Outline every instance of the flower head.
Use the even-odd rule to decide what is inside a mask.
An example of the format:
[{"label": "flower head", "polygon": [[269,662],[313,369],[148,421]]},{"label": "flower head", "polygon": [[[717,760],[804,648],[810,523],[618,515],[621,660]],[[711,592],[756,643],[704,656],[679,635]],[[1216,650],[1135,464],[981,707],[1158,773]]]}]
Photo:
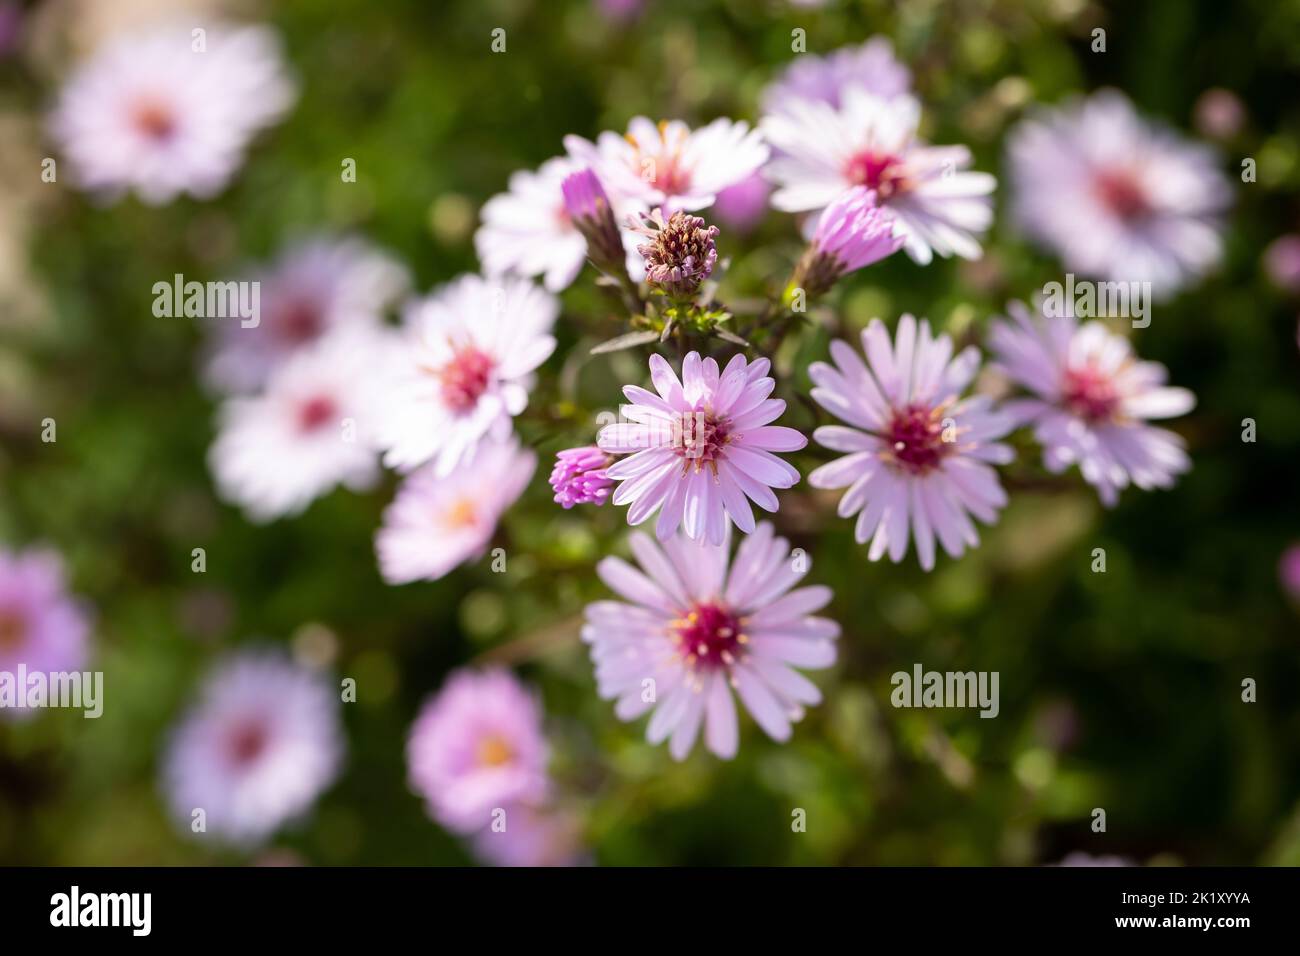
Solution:
[{"label": "flower head", "polygon": [[777,153],[766,172],[779,186],[772,199],[774,207],[791,213],[824,209],[851,186],[864,186],[876,193],[876,201],[894,214],[908,255],[921,265],[930,262],[934,254],[975,259],[981,254],[978,238],[992,222],[991,194],[997,184],[991,175],[967,170],[972,158],[964,146],[931,147],[916,139],[921,107],[912,96],[880,97],[856,88],[848,88],[838,108],[824,102],[794,101],[782,112],[767,115],[760,126]]},{"label": "flower head", "polygon": [[505,829],[490,827],[482,830],[471,838],[474,854],[483,862],[502,867],[562,867],[582,865],[584,855],[580,822],[573,813],[549,807],[542,808],[519,804],[500,808],[505,811]]},{"label": "flower head", "polygon": [[605,472],[613,458],[594,445],[563,450],[559,452],[549,481],[555,492],[555,501],[567,510],[578,504],[588,503],[603,504],[613,486],[613,482]]},{"label": "flower head", "polygon": [[547,359],[557,344],[551,332],[558,310],[558,301],[525,279],[506,277],[488,280],[469,274],[454,281],[412,308],[407,317],[407,345],[394,374],[389,411],[384,417],[378,437],[386,465],[407,472],[431,460],[438,475],[447,475],[486,437],[504,438],[511,433],[511,419],[526,407],[535,369]]},{"label": "flower head", "polygon": [[[56,553],[42,550],[19,552],[0,551],[0,672],[15,673],[21,664],[30,672],[58,673],[82,670],[87,658],[90,627],[87,610],[67,593],[62,564]],[[12,709],[5,707],[0,714],[7,717],[27,716],[30,712],[22,708]],[[18,700],[26,701],[20,692]]]},{"label": "flower head", "polygon": [[662,209],[655,209],[651,214],[642,214],[640,227],[629,221],[634,231],[649,240],[636,247],[645,262],[647,280],[675,298],[688,298],[697,292],[701,283],[711,275],[717,256],[715,240],[719,232],[716,226],[710,226],[701,218],[680,211],[674,212],[665,222]]},{"label": "flower head", "polygon": [[911,80],[909,71],[894,55],[892,46],[887,38],[876,36],[857,47],[844,47],[826,56],[801,54],[765,90],[762,97],[763,108],[766,113],[778,113],[796,101],[823,102],[837,108],[841,105],[844,93],[849,89],[857,89],[884,98],[890,98],[908,93]]},{"label": "flower head", "polygon": [[828,206],[821,214],[809,248],[797,267],[793,283],[814,298],[828,291],[841,276],[878,261],[896,252],[903,245],[904,237],[895,234],[895,220],[892,214],[877,207],[875,194],[864,186],[857,186],[847,191]]},{"label": "flower head", "polygon": [[994,324],[991,341],[999,370],[1033,395],[1003,405],[1018,423],[1032,425],[1036,440],[1043,446],[1045,467],[1058,473],[1075,464],[1108,507],[1117,503],[1119,491],[1131,483],[1144,490],[1172,487],[1177,476],[1191,467],[1179,435],[1150,425],[1146,421],[1183,415],[1194,407],[1195,397],[1189,390],[1165,386],[1166,369],[1158,363],[1137,360],[1127,340],[1094,321],[1081,325],[1072,314],[1050,318],[1032,315],[1022,303],[1009,303],[1010,320]]},{"label": "flower head", "polygon": [[997,441],[1013,428],[1010,418],[993,410],[988,397],[962,397],[979,368],[979,352],[972,346],[954,357],[952,340],[945,334],[933,337],[928,322],[903,315],[893,344],[882,321],[875,319],[861,335],[867,363],[847,343],[835,340],[830,348],[834,365],[817,362],[810,367],[814,400],[849,425],[818,427],[813,437],[825,447],[849,454],[815,470],[808,478],[813,487],[828,489],[848,488],[837,507],[841,518],[858,514],[854,536],[859,543],[871,542],[867,557],[874,562],[887,553],[895,563],[902,560],[913,537],[922,567],[929,571],[935,564],[935,538],[953,558],[979,543],[971,515],[991,525],[1007,499],[991,464],[1004,464],[1013,457],[1010,447]]},{"label": "flower head", "polygon": [[435,580],[484,553],[502,514],[516,501],[530,481],[536,466],[536,455],[522,448],[512,435],[505,440],[489,439],[481,442],[453,473],[442,477],[429,465],[407,477],[399,488],[396,497],[384,513],[382,526],[376,535],[375,545],[381,574],[388,584],[400,584],[422,579]]},{"label": "flower head", "polygon": [[1175,132],[1143,120],[1122,93],[1106,90],[1057,110],[1047,110],[1021,122],[1009,137],[1008,152],[1013,190],[1012,213],[1029,235],[1056,251],[1068,270],[1105,280],[1150,281],[1155,295],[1165,297],[1207,272],[1222,256],[1221,215],[1229,200],[1229,187],[1210,148],[1188,142]]},{"label": "flower head", "polygon": [[582,638],[590,645],[600,697],[617,700],[615,713],[626,721],[653,710],[646,737],[654,745],[668,739],[671,755],[680,761],[690,752],[702,726],[707,749],[726,760],[737,754],[738,732],[732,689],[763,730],[776,741],[787,741],[804,708],[820,701],[819,689],[794,668],[824,668],[834,663],[839,629],[834,621],[810,615],[830,602],[832,592],[824,586],[795,588],[806,572],[806,565],[792,558],[787,540],[775,536],[771,525],[764,521],[742,540],[730,568],[728,545],[700,543],[678,536],[663,542],[662,548],[647,536],[636,532],[629,539],[640,570],[619,558],[607,557],[597,566],[598,575],[622,600],[588,604]]},{"label": "flower head", "polygon": [[[539,700],[506,670],[479,672],[463,670],[452,673],[440,691],[423,705],[407,740],[407,759],[411,788],[425,800],[430,816],[445,827],[461,834],[475,833],[491,825],[494,810],[541,803],[550,788],[546,770],[548,750],[542,731],[542,712]],[[507,832],[513,821],[507,817]]]},{"label": "flower head", "polygon": [[562,193],[566,212],[574,226],[585,239],[587,253],[597,266],[606,271],[622,270],[625,257],[624,241],[617,225],[612,203],[594,172],[589,168],[584,168],[567,176],[562,183]]},{"label": "flower head", "polygon": [[258,285],[259,317],[254,326],[230,317],[208,317],[214,322],[214,345],[204,374],[211,385],[224,392],[258,391],[288,358],[340,328],[380,329],[385,310],[398,301],[409,289],[409,274],[403,265],[388,254],[359,239],[316,236],[290,246],[270,266],[254,273],[250,280]]},{"label": "flower head", "polygon": [[295,98],[294,86],[286,75],[277,35],[262,27],[208,29],[203,49],[195,49],[189,26],[178,25],[122,36],[99,51],[67,81],[50,121],[52,136],[61,146],[81,187],[112,198],[132,189],[148,204],[162,204],[182,193],[205,199],[222,190],[241,163],[247,143],[259,130],[279,120]]},{"label": "flower head", "polygon": [[765,358],[751,363],[738,353],[721,372],[716,361],[691,351],[684,360],[681,381],[664,357],[656,354],[650,357],[650,370],[655,392],[630,384],[622,390],[631,404],[622,410],[629,421],[606,426],[598,435],[598,446],[608,453],[628,455],[605,470],[608,477],[622,482],[611,498],[615,505],[629,505],[628,522],[639,525],[658,510],[657,533],[662,540],[671,537],[681,525],[689,537],[721,545],[729,520],[747,534],[756,527],[748,498],[770,513],[777,511],[777,500],[771,489],[792,487],[799,479],[798,471],[773,453],[800,450],[808,440],[796,429],[770,424],[785,411],[785,401],[768,398],[776,383],[766,375],[771,363]]},{"label": "flower head", "polygon": [[371,487],[379,475],[373,427],[377,419],[373,371],[392,344],[381,332],[343,328],[296,354],[275,372],[264,393],[255,397],[233,397],[222,406],[220,432],[209,453],[209,465],[221,497],[242,507],[252,520],[262,522],[298,513],[320,495],[340,484],[357,491]]},{"label": "flower head", "polygon": [[195,809],[203,809],[208,834],[242,846],[258,844],[286,822],[304,813],[336,777],[343,759],[344,745],[337,692],[319,675],[303,669],[269,651],[243,652],[226,660],[204,679],[197,704],[173,730],[164,760],[163,783],[175,821],[189,833]]},{"label": "flower head", "polygon": [[747,178],[768,159],[768,149],[759,134],[745,123],[721,118],[694,132],[682,121],[666,121],[656,124],[643,117],[632,118],[625,136],[610,131],[602,132],[594,143],[572,134],[563,140],[569,153],[576,161],[592,168],[603,184],[614,193],[615,202],[632,201],[645,207],[662,206],[669,210],[697,211],[712,205],[718,192]]},{"label": "flower head", "polygon": [[[588,241],[581,225],[571,213],[561,185],[579,167],[565,156],[546,161],[536,172],[522,170],[511,174],[508,192],[492,197],[482,208],[483,225],[475,235],[475,247],[486,272],[491,275],[511,273],[525,277],[542,276],[545,288],[554,294],[568,287],[578,275],[587,256]],[[618,261],[622,261],[621,245]]]}]

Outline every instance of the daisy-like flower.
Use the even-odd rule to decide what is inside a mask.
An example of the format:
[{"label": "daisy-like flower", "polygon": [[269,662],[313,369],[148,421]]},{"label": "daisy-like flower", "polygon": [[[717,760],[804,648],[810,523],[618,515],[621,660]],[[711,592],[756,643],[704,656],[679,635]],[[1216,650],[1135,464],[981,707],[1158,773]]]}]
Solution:
[{"label": "daisy-like flower", "polygon": [[797,266],[792,282],[793,287],[804,289],[811,299],[830,290],[843,275],[874,263],[896,252],[903,245],[904,237],[895,234],[895,221],[893,215],[877,207],[875,194],[864,186],[858,186],[846,191],[826,208],[820,217],[808,249]]},{"label": "daisy-like flower", "polygon": [[1030,236],[1057,252],[1068,270],[1104,280],[1150,281],[1154,295],[1165,297],[1209,271],[1222,256],[1221,217],[1230,199],[1228,182],[1217,169],[1215,155],[1209,147],[1189,142],[1172,130],[1143,120],[1120,92],[1109,90],[1022,121],[1009,135],[1008,156],[1013,189],[1012,214]]},{"label": "daisy-like flower", "polygon": [[647,207],[660,206],[669,211],[697,211],[711,206],[720,191],[742,181],[762,166],[770,153],[757,130],[751,130],[747,123],[720,118],[693,132],[683,121],[665,121],[656,125],[644,116],[631,119],[626,136],[609,131],[602,132],[594,143],[572,134],[563,140],[568,151],[577,161],[592,168],[617,199],[637,201]]},{"label": "daisy-like flower", "polygon": [[801,54],[763,91],[762,102],[764,112],[779,113],[794,101],[824,102],[833,107],[840,107],[845,90],[858,89],[887,99],[909,92],[911,78],[908,69],[895,57],[891,43],[887,38],[876,36],[859,46],[842,48],[824,56]]},{"label": "daisy-like flower", "polygon": [[386,465],[405,472],[430,461],[438,475],[448,475],[484,437],[504,438],[512,432],[512,418],[526,408],[534,370],[547,359],[557,344],[551,332],[559,307],[556,299],[523,278],[507,277],[490,280],[466,274],[414,306],[406,316],[407,350],[394,374],[389,411],[384,415],[379,437]]},{"label": "daisy-like flower", "polygon": [[798,471],[773,453],[796,451],[806,446],[807,438],[795,429],[771,424],[785,411],[785,401],[769,398],[776,382],[766,374],[771,364],[766,358],[751,363],[737,353],[721,372],[716,361],[691,351],[684,360],[681,381],[662,355],[650,356],[650,371],[656,393],[635,385],[622,389],[630,404],[621,410],[628,421],[605,426],[598,435],[598,447],[611,454],[628,454],[605,470],[608,477],[622,482],[611,498],[615,505],[629,505],[628,524],[639,525],[658,509],[657,534],[662,539],[670,538],[681,525],[688,536],[721,546],[729,520],[745,533],[753,532],[755,524],[748,498],[770,513],[779,508],[773,489],[791,488],[799,479]]},{"label": "daisy-like flower", "polygon": [[687,298],[695,295],[703,281],[709,277],[717,260],[715,240],[719,232],[716,226],[710,226],[701,218],[677,210],[665,221],[662,209],[656,208],[651,214],[641,214],[641,226],[632,225],[633,231],[648,240],[638,245],[637,250],[644,262],[647,281],[675,298]]},{"label": "daisy-like flower", "polygon": [[522,811],[511,820],[510,807],[538,805],[550,791],[547,773],[548,748],[542,730],[542,711],[538,698],[506,670],[480,672],[463,670],[452,673],[441,690],[424,705],[412,728],[406,745],[410,787],[426,801],[428,812],[442,826],[462,834],[474,833],[492,825],[494,811],[505,809],[507,833],[512,823],[525,824]]},{"label": "daisy-like flower", "polygon": [[567,177],[579,170],[579,165],[566,156],[547,160],[536,172],[523,170],[512,173],[509,182],[509,191],[489,199],[482,209],[483,226],[475,234],[475,246],[485,271],[491,275],[510,273],[527,277],[542,276],[547,291],[558,292],[568,287],[579,273],[587,256],[587,243],[567,209],[562,184]]},{"label": "daisy-like flower", "polygon": [[172,733],[164,760],[163,781],[168,801],[178,826],[191,833],[196,810],[202,810],[207,834],[245,847],[262,842],[284,823],[305,813],[336,777],[343,761],[344,743],[337,692],[322,676],[304,669],[270,651],[244,651],[224,661],[203,681],[197,704]]},{"label": "daisy-like flower", "polygon": [[1165,386],[1167,371],[1160,363],[1137,360],[1128,341],[1094,320],[1081,325],[1073,315],[1048,318],[1034,315],[1020,302],[1007,305],[1011,320],[994,323],[990,342],[997,356],[997,368],[1034,396],[1005,403],[1003,408],[1021,424],[1032,425],[1036,440],[1044,447],[1044,465],[1056,474],[1076,464],[1087,482],[1095,486],[1104,505],[1115,505],[1120,491],[1131,483],[1141,489],[1168,488],[1191,466],[1180,435],[1148,424],[1148,420],[1184,415],[1196,405],[1190,390]]},{"label": "daisy-like flower", "polygon": [[[0,550],[0,672],[16,674],[21,664],[28,672],[57,673],[81,671],[87,659],[90,626],[87,611],[67,593],[61,561],[55,553],[41,550],[14,553]],[[0,709],[0,716],[17,718],[31,714],[24,706]],[[17,704],[25,704],[24,688],[18,688]]]},{"label": "daisy-like flower", "polygon": [[861,336],[867,363],[846,343],[836,340],[829,346],[834,364],[814,363],[808,371],[815,385],[811,397],[847,425],[818,427],[813,437],[824,447],[849,454],[810,473],[809,484],[822,489],[848,488],[837,506],[841,518],[858,514],[854,536],[859,543],[870,542],[868,558],[874,562],[887,553],[894,562],[902,561],[912,537],[923,569],[935,567],[935,538],[953,558],[979,543],[971,515],[991,525],[1008,499],[991,464],[1005,464],[1014,456],[1011,447],[997,441],[1012,429],[1011,418],[994,410],[987,396],[962,397],[978,370],[981,356],[972,345],[954,357],[952,339],[946,334],[933,337],[928,322],[905,314],[900,320],[894,344],[880,319],[873,320]]},{"label": "daisy-like flower", "polygon": [[437,580],[459,565],[483,555],[502,514],[519,498],[535,471],[536,455],[521,448],[513,436],[503,440],[490,439],[480,443],[459,469],[447,476],[441,476],[429,465],[406,478],[383,517],[383,523],[376,536],[376,551],[382,576],[388,584],[400,584],[422,579]]},{"label": "daisy-like flower", "polygon": [[207,364],[206,377],[213,387],[223,391],[242,392],[259,390],[285,359],[337,329],[345,327],[380,328],[384,311],[398,301],[409,289],[409,273],[399,261],[357,238],[314,237],[289,247],[271,266],[254,274],[249,281],[257,282],[260,311],[257,324],[247,326],[228,317],[214,317],[215,346]]},{"label": "daisy-like flower", "polygon": [[187,25],[177,25],[121,36],[99,51],[67,81],[50,121],[51,131],[69,161],[75,178],[84,189],[112,198],[132,189],[148,204],[163,204],[184,193],[204,200],[220,192],[241,164],[248,142],[260,130],[279,120],[295,99],[294,85],[286,74],[277,35],[263,27],[208,28],[201,50]]},{"label": "daisy-like flower", "polygon": [[357,491],[371,487],[379,476],[374,431],[377,398],[371,375],[393,345],[379,332],[342,329],[295,355],[276,372],[262,395],[227,399],[221,410],[220,432],[209,454],[209,464],[221,497],[242,507],[253,521],[263,522],[301,512],[311,501],[340,484]]},{"label": "daisy-like flower", "polygon": [[929,146],[915,138],[920,118],[920,104],[911,96],[880,97],[856,88],[848,88],[838,109],[825,102],[792,101],[785,110],[765,116],[760,128],[778,154],[767,167],[767,175],[780,186],[772,196],[773,207],[792,213],[824,209],[849,187],[863,185],[876,192],[877,202],[894,213],[908,255],[919,264],[928,264],[934,254],[975,259],[982,253],[978,238],[992,223],[992,193],[997,183],[992,175],[968,170],[972,157],[965,146]]},{"label": "daisy-like flower", "polygon": [[598,447],[588,446],[559,451],[549,482],[555,491],[555,501],[567,510],[578,504],[588,503],[603,504],[613,486],[613,481],[606,475],[606,470],[613,459]]},{"label": "daisy-like flower", "polygon": [[669,739],[670,754],[680,761],[690,752],[702,726],[707,749],[727,760],[737,753],[739,731],[732,689],[761,728],[776,741],[789,740],[792,724],[803,717],[803,707],[817,704],[822,697],[814,684],[796,670],[826,668],[836,660],[837,623],[811,614],[828,604],[833,594],[826,586],[795,587],[807,571],[806,564],[793,558],[787,540],[775,536],[771,524],[765,521],[741,541],[730,569],[727,543],[712,545],[676,536],[659,546],[645,534],[634,533],[629,540],[640,569],[616,557],[607,557],[596,567],[600,577],[621,599],[588,604],[582,638],[590,645],[600,697],[617,700],[615,711],[620,720],[630,721],[653,709],[646,739],[654,745]]}]

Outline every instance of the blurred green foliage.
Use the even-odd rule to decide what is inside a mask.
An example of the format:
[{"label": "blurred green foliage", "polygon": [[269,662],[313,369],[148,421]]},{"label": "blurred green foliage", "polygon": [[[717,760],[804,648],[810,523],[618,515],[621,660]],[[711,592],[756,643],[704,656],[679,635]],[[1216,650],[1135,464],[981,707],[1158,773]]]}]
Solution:
[{"label": "blurred green foliage", "polygon": [[[38,321],[0,323],[0,537],[12,546],[47,541],[66,555],[75,589],[97,607],[97,661],[106,672],[107,710],[98,722],[60,711],[21,725],[0,724],[0,863],[244,862],[188,841],[169,824],[156,788],[160,746],[205,668],[224,649],[253,639],[290,643],[307,628],[337,635],[336,673],[358,678],[358,703],[346,707],[349,767],[309,819],[273,842],[311,863],[465,863],[465,849],[431,822],[405,784],[404,734],[421,700],[463,663],[510,662],[542,691],[558,780],[582,813],[595,860],[607,864],[981,864],[1053,861],[1072,850],[1186,864],[1300,863],[1300,711],[1297,618],[1277,584],[1276,559],[1300,528],[1295,447],[1300,436],[1296,304],[1270,289],[1258,259],[1270,238],[1300,226],[1300,4],[1291,2],[980,0],[838,3],[810,10],[771,0],[653,0],[630,26],[604,21],[586,0],[496,0],[452,3],[285,0],[259,12],[282,30],[303,94],[290,119],[257,142],[239,179],[215,201],[148,208],[132,200],[102,209],[60,184],[37,200],[26,253],[47,307]],[[497,534],[510,559],[505,576],[480,561],[437,582],[390,589],[377,577],[371,539],[395,481],[364,497],[337,491],[297,518],[258,528],[215,499],[205,464],[214,408],[194,378],[201,333],[191,322],[153,317],[151,284],[174,274],[218,279],[311,230],[358,230],[402,256],[425,289],[477,266],[470,240],[479,204],[504,188],[510,172],[560,153],[562,135],[624,128],[629,116],[756,119],[758,91],[785,62],[796,26],[817,54],[882,32],[912,69],[933,141],[970,143],[979,169],[1001,173],[1003,134],[1030,104],[1114,84],[1144,110],[1184,129],[1203,90],[1225,86],[1245,102],[1250,121],[1223,156],[1230,175],[1244,155],[1259,160],[1259,182],[1238,187],[1225,267],[1196,290],[1158,309],[1138,348],[1198,395],[1198,410],[1176,426],[1189,438],[1195,469],[1167,493],[1129,493],[1108,513],[1076,476],[1049,479],[1030,445],[1006,474],[1012,504],[978,550],[927,575],[914,565],[870,564],[828,499],[802,485],[783,495],[779,524],[837,596],[828,612],[844,624],[841,663],[817,679],[827,697],[780,747],[744,720],[740,758],[724,764],[699,751],[679,766],[598,700],[577,627],[582,604],[605,593],[591,571],[600,556],[625,549],[621,508],[559,510],[540,472]],[[844,284],[776,359],[782,395],[808,391],[807,362],[823,356],[829,335],[910,310],[973,340],[1008,298],[1025,298],[1060,271],[1005,222],[1005,186],[984,262],[917,267],[900,255]],[[619,384],[644,378],[643,353],[588,358],[588,347],[624,329],[587,275],[565,295],[560,343],[519,431],[542,455],[591,438],[596,413],[616,406]],[[1000,671],[1001,715],[891,709],[889,675],[920,661],[929,669]],[[754,236],[719,240],[733,261],[722,298],[738,301],[777,293],[800,248],[791,217],[772,212]],[[14,56],[0,65],[3,110],[36,117],[53,95],[52,79]],[[796,399],[786,422],[809,430],[821,419]],[[40,443],[42,418],[58,420],[58,443]],[[1090,832],[1091,808],[1107,809],[1108,833]],[[813,448],[794,458],[805,475],[825,454]],[[507,29],[507,53],[490,52],[490,30]],[[192,548],[207,549],[207,573],[190,572]],[[1242,678],[1259,682],[1258,703],[1241,702]],[[1108,32],[1107,53],[1089,51],[1094,26]],[[1258,442],[1240,441],[1244,417],[1258,421]],[[358,182],[340,182],[343,158],[356,159]],[[807,810],[807,833],[791,833],[792,809]],[[1107,573],[1090,572],[1095,547],[1107,549]]]}]

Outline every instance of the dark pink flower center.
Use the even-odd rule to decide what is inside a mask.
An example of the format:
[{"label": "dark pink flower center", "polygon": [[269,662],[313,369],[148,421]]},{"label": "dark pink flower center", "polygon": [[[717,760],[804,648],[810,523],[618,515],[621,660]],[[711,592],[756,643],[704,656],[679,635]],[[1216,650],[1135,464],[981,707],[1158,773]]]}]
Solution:
[{"label": "dark pink flower center", "polygon": [[237,725],[232,729],[227,739],[227,749],[231,762],[238,767],[246,767],[254,762],[263,754],[269,741],[269,735],[264,724],[257,720],[248,720]]},{"label": "dark pink flower center", "polygon": [[304,433],[310,433],[335,420],[338,415],[338,408],[334,401],[328,396],[313,396],[299,405],[297,415],[297,422],[299,430]]},{"label": "dark pink flower center", "polygon": [[159,101],[147,99],[137,103],[131,111],[131,120],[138,131],[148,138],[160,142],[168,141],[176,131],[177,125],[175,114],[171,108]]},{"label": "dark pink flower center", "polygon": [[320,336],[324,328],[324,320],[320,309],[316,303],[304,297],[298,297],[286,302],[277,312],[274,327],[278,337],[291,344],[298,345],[314,340]]},{"label": "dark pink flower center", "polygon": [[1102,203],[1115,215],[1124,220],[1133,220],[1142,218],[1152,210],[1146,190],[1135,172],[1124,169],[1112,169],[1099,172],[1095,180],[1095,190]]},{"label": "dark pink flower center", "polygon": [[893,155],[865,151],[852,156],[845,170],[846,177],[853,185],[863,185],[876,191],[879,200],[883,201],[906,188],[905,178],[901,161]]},{"label": "dark pink flower center", "polygon": [[20,649],[25,641],[27,630],[27,623],[23,615],[12,609],[0,609],[0,652],[11,652]]},{"label": "dark pink flower center", "polygon": [[1119,405],[1120,397],[1111,376],[1090,365],[1068,369],[1065,373],[1062,392],[1064,402],[1070,411],[1091,424],[1111,420],[1115,415]]},{"label": "dark pink flower center", "polygon": [[696,604],[683,618],[671,622],[671,633],[685,662],[692,668],[699,667],[714,669],[732,666],[743,653],[744,645],[748,643],[748,637],[742,633],[740,619],[724,606],[712,603]]},{"label": "dark pink flower center", "polygon": [[914,474],[925,474],[938,466],[943,458],[956,446],[952,442],[943,441],[943,431],[942,406],[933,408],[923,403],[915,403],[896,411],[883,435],[888,446],[886,455]]},{"label": "dark pink flower center", "polygon": [[489,355],[472,346],[464,346],[454,352],[453,358],[436,373],[441,382],[443,402],[455,413],[463,414],[473,409],[488,386],[495,363]]},{"label": "dark pink flower center", "polygon": [[678,415],[672,426],[672,447],[675,453],[683,459],[685,469],[689,470],[693,461],[696,472],[707,466],[716,470],[716,463],[722,456],[722,452],[731,439],[729,419],[720,419],[709,410],[699,410],[692,412],[683,412]]}]

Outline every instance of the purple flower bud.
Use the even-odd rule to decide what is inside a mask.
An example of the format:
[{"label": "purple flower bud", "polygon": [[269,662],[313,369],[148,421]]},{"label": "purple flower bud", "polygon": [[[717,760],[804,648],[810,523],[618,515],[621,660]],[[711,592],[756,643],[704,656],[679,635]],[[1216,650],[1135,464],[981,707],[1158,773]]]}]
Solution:
[{"label": "purple flower bud", "polygon": [[612,463],[612,457],[595,446],[586,446],[559,451],[549,482],[556,492],[554,500],[568,510],[576,504],[593,503],[599,505],[604,503],[614,483],[606,474],[605,469]]},{"label": "purple flower bud", "polygon": [[674,297],[683,298],[695,295],[703,281],[709,277],[717,260],[715,240],[719,232],[716,226],[710,226],[701,218],[678,210],[665,220],[662,208],[657,208],[649,214],[641,214],[641,224],[630,223],[634,231],[649,239],[636,248],[645,262],[648,281]]},{"label": "purple flower bud", "polygon": [[896,234],[893,215],[876,205],[876,193],[863,186],[855,186],[844,192],[824,210],[819,220],[810,246],[797,268],[793,285],[803,288],[811,298],[829,290],[841,276],[876,262],[896,252],[903,245],[904,237]]},{"label": "purple flower bud", "polygon": [[566,176],[561,185],[565,208],[574,225],[587,241],[589,256],[598,267],[605,270],[621,270],[625,267],[622,241],[609,198],[595,173],[589,167]]}]

